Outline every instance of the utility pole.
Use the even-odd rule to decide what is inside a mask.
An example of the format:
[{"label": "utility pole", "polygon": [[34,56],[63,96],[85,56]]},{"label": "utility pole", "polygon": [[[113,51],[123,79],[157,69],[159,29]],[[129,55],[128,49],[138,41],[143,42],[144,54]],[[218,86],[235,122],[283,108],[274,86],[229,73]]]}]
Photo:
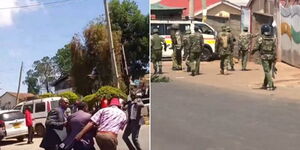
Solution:
[{"label": "utility pole", "polygon": [[22,61],[21,65],[19,77],[19,80],[18,87],[16,101],[18,105],[19,102],[19,96],[20,86],[22,75],[23,66],[23,62]]},{"label": "utility pole", "polygon": [[194,3],[195,5],[194,0],[189,0],[189,14],[190,20],[194,20]]},{"label": "utility pole", "polygon": [[117,81],[117,87],[120,88],[119,80],[119,76],[117,68],[116,59],[114,49],[113,40],[111,26],[109,13],[109,9],[108,5],[107,0],[104,0],[105,11],[107,24],[107,28],[109,37],[109,43],[111,56],[112,68],[115,73],[115,77],[114,79],[116,83]]},{"label": "utility pole", "polygon": [[206,2],[206,0],[202,0],[202,22],[206,22],[207,16]]}]

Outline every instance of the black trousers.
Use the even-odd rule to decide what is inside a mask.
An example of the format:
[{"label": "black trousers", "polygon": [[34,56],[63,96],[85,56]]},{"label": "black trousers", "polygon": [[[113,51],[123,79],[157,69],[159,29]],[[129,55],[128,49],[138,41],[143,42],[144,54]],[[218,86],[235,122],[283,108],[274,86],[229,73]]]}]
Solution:
[{"label": "black trousers", "polygon": [[28,126],[28,142],[32,142],[33,140],[34,133],[33,128],[32,126]]},{"label": "black trousers", "polygon": [[[129,149],[130,150],[141,150],[141,149],[138,139],[140,128],[141,126],[139,124],[139,120],[130,120],[126,127],[122,137],[124,141]],[[131,133],[132,139],[134,146],[133,146],[128,137],[130,136]]]}]

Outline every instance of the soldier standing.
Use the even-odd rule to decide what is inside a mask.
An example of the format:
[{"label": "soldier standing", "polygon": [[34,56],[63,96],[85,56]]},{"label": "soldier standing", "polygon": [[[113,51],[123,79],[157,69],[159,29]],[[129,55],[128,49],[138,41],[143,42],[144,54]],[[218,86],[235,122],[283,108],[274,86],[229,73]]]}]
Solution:
[{"label": "soldier standing", "polygon": [[247,64],[249,52],[250,46],[250,42],[252,38],[256,37],[256,35],[253,36],[252,34],[248,33],[248,27],[244,27],[243,29],[244,33],[243,31],[239,36],[238,46],[239,48],[239,56],[241,59],[242,71],[247,71]]},{"label": "soldier standing", "polygon": [[173,52],[172,59],[173,63],[172,68],[172,70],[182,70],[182,60],[181,55],[183,46],[182,37],[181,33],[179,29],[179,25],[178,24],[174,24],[173,26],[172,24],[172,29],[171,36]]},{"label": "soldier standing", "polygon": [[199,31],[199,27],[197,26],[196,25],[194,29],[195,33],[194,32],[190,37],[190,58],[190,63],[192,74],[191,74],[192,76],[199,75],[200,73],[200,56],[202,49],[203,51],[203,46],[204,42],[203,40],[203,36]]},{"label": "soldier standing", "polygon": [[233,41],[232,44],[231,43],[229,47],[230,47],[229,62],[231,67],[231,71],[232,71],[236,70],[234,68],[233,53],[234,55],[234,43],[236,40],[234,36],[231,32],[231,28],[228,26],[227,25],[226,29],[230,37]]},{"label": "soldier standing", "polygon": [[272,80],[272,72],[274,71],[275,67],[274,65],[276,61],[276,49],[275,51],[276,45],[276,40],[272,35],[272,27],[269,25],[262,25],[261,30],[261,34],[263,34],[259,37],[258,38],[256,42],[253,51],[251,52],[252,56],[256,51],[259,51],[260,53],[261,61],[265,75],[264,81],[262,87],[262,89],[273,90],[275,90],[275,88],[274,84]]},{"label": "soldier standing", "polygon": [[232,45],[233,41],[233,40],[229,35],[227,31],[226,33],[226,26],[222,26],[222,32],[219,33],[216,40],[216,49],[219,54],[221,59],[220,64],[220,69],[221,69],[220,73],[223,74],[227,74],[229,61],[229,56],[231,53],[230,49],[231,49],[230,45]]},{"label": "soldier standing", "polygon": [[155,75],[158,71],[159,74],[162,74],[162,61],[161,63],[162,56],[162,52],[163,46],[164,44],[164,49],[166,52],[166,43],[164,39],[165,38],[159,37],[158,32],[159,32],[157,28],[153,29],[153,34],[151,40],[151,51],[152,61],[154,69],[154,73]]},{"label": "soldier standing", "polygon": [[191,30],[189,29],[187,29],[184,36],[183,37],[183,46],[184,50],[183,61],[186,61],[187,71],[188,72],[192,71],[191,70],[191,68],[189,64],[190,62],[189,63],[190,57],[189,59],[190,55],[190,40]]}]

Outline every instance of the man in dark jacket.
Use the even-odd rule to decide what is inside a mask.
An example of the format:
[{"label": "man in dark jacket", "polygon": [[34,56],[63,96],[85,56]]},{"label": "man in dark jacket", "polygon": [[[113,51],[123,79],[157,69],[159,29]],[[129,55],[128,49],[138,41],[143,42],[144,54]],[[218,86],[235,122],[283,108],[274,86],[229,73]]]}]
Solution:
[{"label": "man in dark jacket", "polygon": [[[141,100],[142,93],[136,93],[136,95],[132,95],[132,100],[127,103],[128,121],[128,123],[126,127],[124,132],[123,137],[122,137],[126,144],[129,149],[130,150],[141,150],[141,147],[138,140],[139,132],[141,125],[144,124],[144,120],[142,116],[141,115],[141,110],[144,105]],[[132,139],[134,146],[133,146],[128,137],[130,136],[131,133],[132,135]]]},{"label": "man in dark jacket", "polygon": [[42,141],[40,145],[40,147],[44,148],[46,150],[58,150],[59,144],[65,139],[67,135],[65,125],[66,127],[67,120],[65,114],[64,116],[64,112],[68,106],[69,103],[68,99],[64,98],[61,98],[59,101],[59,107],[52,109],[48,114],[45,125],[46,125],[46,131]]}]

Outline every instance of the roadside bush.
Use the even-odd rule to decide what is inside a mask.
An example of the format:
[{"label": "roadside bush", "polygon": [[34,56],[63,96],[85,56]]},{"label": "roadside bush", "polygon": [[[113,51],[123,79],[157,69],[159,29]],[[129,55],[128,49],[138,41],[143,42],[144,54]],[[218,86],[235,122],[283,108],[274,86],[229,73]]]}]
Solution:
[{"label": "roadside bush", "polygon": [[67,98],[70,102],[71,103],[75,103],[75,101],[79,99],[79,96],[74,93],[75,92],[68,91],[66,92],[60,93],[58,96]]},{"label": "roadside bush", "polygon": [[46,93],[38,96],[40,98],[45,98],[58,96],[52,93]]}]

